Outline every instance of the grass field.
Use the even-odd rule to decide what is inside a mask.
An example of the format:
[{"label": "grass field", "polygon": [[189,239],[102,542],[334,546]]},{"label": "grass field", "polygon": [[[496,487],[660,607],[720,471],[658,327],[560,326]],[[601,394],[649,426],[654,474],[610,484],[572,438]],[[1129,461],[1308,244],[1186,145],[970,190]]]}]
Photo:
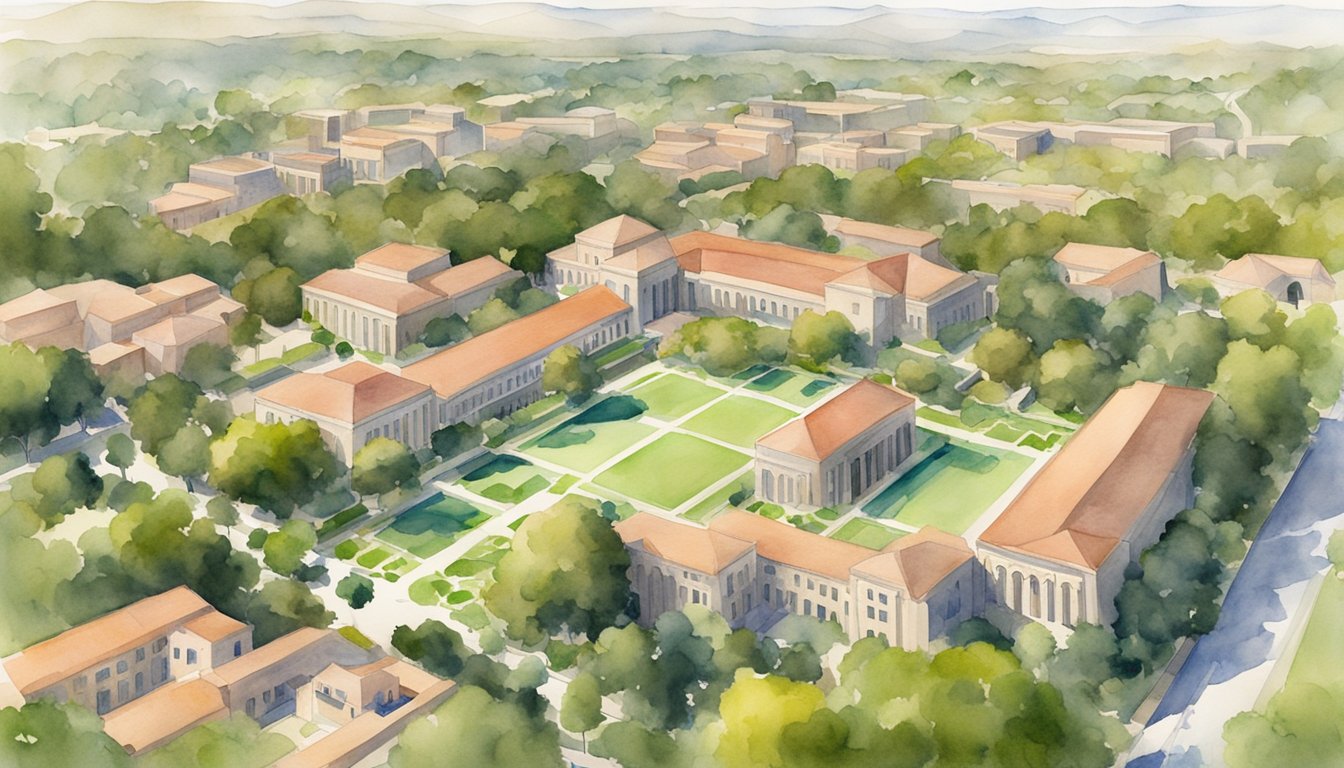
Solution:
[{"label": "grass field", "polygon": [[1030,459],[1015,453],[952,440],[918,464],[862,508],[864,512],[874,517],[891,518],[915,527],[931,525],[960,536],[1030,465]]},{"label": "grass field", "polygon": [[748,383],[746,389],[763,393],[800,407],[809,406],[837,385],[834,381],[824,378],[801,374],[781,369],[772,369]]},{"label": "grass field", "polygon": [[685,377],[674,374],[667,374],[654,379],[629,391],[628,394],[644,402],[648,407],[647,415],[666,421],[672,421],[710,402],[723,393],[723,391]]},{"label": "grass field", "polygon": [[453,497],[436,494],[399,515],[392,523],[376,534],[376,538],[400,548],[422,559],[432,556],[451,544],[459,534],[489,519],[489,515],[466,502]]},{"label": "grass field", "polygon": [[517,504],[548,487],[555,478],[554,474],[546,472],[519,457],[505,455],[495,457],[462,477],[460,484],[469,490],[493,501],[508,504]]},{"label": "grass field", "polygon": [[831,538],[856,544],[876,550],[881,549],[905,534],[891,528],[878,523],[860,518],[850,520],[831,535]]},{"label": "grass field", "polygon": [[1344,670],[1338,663],[1340,639],[1344,637],[1344,582],[1328,573],[1312,608],[1312,612],[1287,677],[1286,684],[1311,683],[1327,687],[1344,685]]},{"label": "grass field", "polygon": [[631,499],[652,504],[670,510],[685,502],[718,480],[743,466],[750,458],[746,455],[688,435],[669,433],[623,459],[594,479],[594,483]]},{"label": "grass field", "polygon": [[750,470],[743,473],[726,484],[720,489],[699,502],[679,517],[696,522],[705,522],[715,513],[729,504],[731,496],[740,492],[745,497],[749,497],[754,489],[754,471]]},{"label": "grass field", "polygon": [[619,396],[608,398],[524,444],[520,448],[524,453],[578,472],[588,472],[635,443],[657,431],[653,427],[639,423],[638,419],[644,410],[643,404],[633,397]]},{"label": "grass field", "polygon": [[685,429],[739,446],[752,447],[758,438],[796,416],[795,412],[754,398],[734,396],[719,401],[683,424]]}]

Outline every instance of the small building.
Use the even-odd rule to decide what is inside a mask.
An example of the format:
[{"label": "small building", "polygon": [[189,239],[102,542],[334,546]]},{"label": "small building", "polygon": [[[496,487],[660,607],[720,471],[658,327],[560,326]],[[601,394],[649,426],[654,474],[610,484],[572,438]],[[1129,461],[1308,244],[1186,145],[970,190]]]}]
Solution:
[{"label": "small building", "polygon": [[361,361],[355,361],[322,373],[298,372],[258,391],[255,396],[255,414],[258,422],[269,423],[309,419],[316,423],[324,438],[346,465],[350,465],[359,449],[375,437],[389,437],[417,450],[429,447],[431,435],[436,428],[434,395],[428,386]]},{"label": "small building", "polygon": [[337,109],[309,109],[294,113],[291,117],[302,122],[307,129],[306,138],[308,151],[331,150],[339,149],[341,139],[344,131],[353,128],[354,113],[349,110]]},{"label": "small building", "polygon": [[301,286],[303,307],[311,317],[338,336],[349,340],[355,347],[393,356],[417,341],[431,320],[456,314],[462,317],[489,301],[498,287],[524,276],[493,257],[484,257],[454,266],[447,250],[391,242],[358,257],[352,269],[329,270]]},{"label": "small building", "polygon": [[860,246],[879,256],[888,256],[900,253],[913,253],[925,260],[944,267],[952,267],[941,255],[939,237],[928,231],[886,225],[846,218],[822,216],[823,220],[831,234],[839,239],[842,247]]},{"label": "small building", "polygon": [[755,485],[758,495],[768,501],[803,510],[852,504],[907,469],[915,453],[915,398],[896,389],[864,379],[804,415],[759,438],[755,445]]},{"label": "small building", "polygon": [[953,189],[965,196],[965,207],[984,204],[998,212],[1029,204],[1043,213],[1058,212],[1074,215],[1083,215],[1097,202],[1105,198],[1103,193],[1073,185],[1055,184],[1019,184],[995,181],[955,180],[950,183]]},{"label": "small building", "polygon": [[1077,243],[1068,243],[1055,254],[1054,260],[1064,270],[1064,281],[1074,293],[1103,304],[1133,293],[1146,293],[1159,301],[1168,290],[1165,266],[1161,258],[1151,251],[1141,251],[1137,249]]},{"label": "small building", "polygon": [[1241,138],[1236,141],[1236,152],[1242,157],[1248,159],[1262,159],[1276,156],[1286,151],[1288,147],[1303,136],[1297,135],[1260,135]]},{"label": "small building", "polygon": [[422,141],[407,135],[370,127],[362,127],[343,133],[340,145],[340,159],[349,167],[354,181],[384,183],[412,169],[425,169],[433,166],[434,158]]},{"label": "small building", "polygon": [[871,146],[855,143],[839,141],[827,141],[801,147],[797,152],[797,160],[799,164],[816,164],[835,170],[849,171],[855,173],[875,168],[894,170],[904,164],[913,155],[912,150],[882,146]]},{"label": "small building", "polygon": [[637,153],[635,157],[645,169],[655,173],[671,184],[685,179],[697,179],[715,172],[735,171],[748,180],[763,176],[776,176],[784,169],[794,164],[796,152],[793,140],[793,126],[790,122],[753,114],[736,116],[734,123],[665,123],[655,127],[653,144]]},{"label": "small building", "polygon": [[1030,156],[1044,153],[1053,145],[1054,137],[1047,128],[1035,125],[1010,121],[971,128],[970,133],[977,140],[987,144],[1016,162],[1020,162]]},{"label": "small building", "polygon": [[947,123],[940,123],[920,122],[915,125],[892,129],[886,133],[886,146],[907,149],[917,152],[923,152],[935,141],[950,141],[958,137],[962,133],[959,125]]},{"label": "small building", "polygon": [[1230,261],[1213,276],[1213,281],[1223,295],[1229,295],[1253,288],[1264,290],[1277,300],[1298,307],[1312,304],[1333,302],[1336,298],[1336,282],[1318,259],[1265,254],[1246,254],[1240,258]]},{"label": "small building", "polygon": [[1115,599],[1123,583],[1125,568],[1157,541],[1169,520],[1195,502],[1192,474],[1193,443],[1197,428],[1215,396],[1208,391],[1142,382],[1118,390],[1044,467],[978,538],[977,553],[992,586],[986,598],[1021,617],[1068,629],[1081,622],[1108,625],[1116,618]]},{"label": "small building", "polygon": [[350,169],[343,163],[338,155],[313,152],[299,152],[301,153],[273,154],[272,159],[279,177],[290,194],[301,195],[319,192],[328,192],[338,185],[352,183],[353,179]]}]

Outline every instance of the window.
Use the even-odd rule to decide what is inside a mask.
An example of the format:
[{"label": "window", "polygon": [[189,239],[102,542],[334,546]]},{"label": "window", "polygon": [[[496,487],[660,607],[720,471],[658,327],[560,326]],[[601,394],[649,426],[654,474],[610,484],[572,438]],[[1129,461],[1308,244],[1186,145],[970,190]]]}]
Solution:
[{"label": "window", "polygon": [[869,601],[870,600],[874,599],[874,593],[872,589],[866,589],[866,596]]},{"label": "window", "polygon": [[176,647],[173,650],[173,657],[176,661],[181,658],[181,649]]},{"label": "window", "polygon": [[852,314],[856,316],[860,314],[860,304],[856,302],[852,304]]},{"label": "window", "polygon": [[838,591],[836,587],[831,587],[831,600],[838,600]]},{"label": "window", "polygon": [[880,593],[878,597],[879,597],[879,602],[883,605],[888,605],[888,595],[884,593]]},{"label": "window", "polygon": [[335,689],[335,697],[343,701],[347,698],[346,692],[341,689]]},{"label": "window", "polygon": [[794,585],[796,586],[800,586],[801,579],[799,574],[795,573],[794,576]]},{"label": "window", "polygon": [[765,565],[763,570],[766,575],[773,575],[776,573],[776,569],[774,565]]},{"label": "window", "polygon": [[116,670],[118,674],[125,673],[128,669],[128,662],[125,660],[119,660],[116,665]]},{"label": "window", "polygon": [[117,683],[117,695],[118,703],[124,703],[130,699],[130,686],[129,681],[122,680]]},{"label": "window", "polygon": [[826,608],[818,603],[817,608],[817,618],[824,621],[826,618]]},{"label": "window", "polygon": [[867,618],[871,619],[875,618],[875,609],[871,606],[867,606]]},{"label": "window", "polygon": [[137,648],[135,654],[135,662],[143,662],[146,657],[146,652],[145,648]]},{"label": "window", "polygon": [[889,615],[887,611],[883,610],[884,611],[879,611],[879,615],[878,617],[880,622],[884,623],[888,622]]},{"label": "window", "polygon": [[263,691],[262,698],[263,704],[269,704],[271,700],[271,695],[272,695],[270,690]]},{"label": "window", "polygon": [[195,665],[197,662],[197,651],[194,649],[187,649],[187,665]]},{"label": "window", "polygon": [[162,651],[167,644],[167,638],[159,638],[154,642],[153,651],[155,653]]},{"label": "window", "polygon": [[95,676],[95,682],[101,682],[106,680],[110,677],[111,673],[110,668],[105,667],[97,672]]},{"label": "window", "polygon": [[813,580],[809,578],[807,581],[807,589],[812,591],[815,587],[815,584]]},{"label": "window", "polygon": [[235,641],[233,648],[233,656],[237,657],[242,655],[242,645],[241,641]]},{"label": "window", "polygon": [[111,692],[108,690],[99,690],[96,695],[96,710],[98,714],[106,714],[111,708]]}]

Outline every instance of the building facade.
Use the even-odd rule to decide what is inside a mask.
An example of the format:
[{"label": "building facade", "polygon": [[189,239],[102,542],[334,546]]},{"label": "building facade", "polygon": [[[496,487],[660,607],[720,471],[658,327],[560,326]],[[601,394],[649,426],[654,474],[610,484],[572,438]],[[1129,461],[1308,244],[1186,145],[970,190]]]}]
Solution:
[{"label": "building facade", "polygon": [[633,217],[621,215],[578,233],[573,244],[549,253],[546,271],[547,284],[559,290],[600,285],[607,287],[632,307],[641,327],[676,310],[677,304],[679,265],[666,236],[660,231]]},{"label": "building facade", "polygon": [[1314,259],[1265,254],[1246,254],[1240,258],[1230,261],[1213,276],[1213,283],[1225,297],[1249,289],[1259,289],[1268,293],[1278,301],[1301,307],[1316,303],[1328,303],[1336,300],[1336,283],[1321,261]]},{"label": "building facade", "polygon": [[1064,281],[1073,292],[1086,298],[1105,304],[1117,298],[1136,293],[1145,293],[1160,301],[1168,290],[1164,261],[1152,251],[1077,243],[1068,243],[1052,257],[1063,271]]}]

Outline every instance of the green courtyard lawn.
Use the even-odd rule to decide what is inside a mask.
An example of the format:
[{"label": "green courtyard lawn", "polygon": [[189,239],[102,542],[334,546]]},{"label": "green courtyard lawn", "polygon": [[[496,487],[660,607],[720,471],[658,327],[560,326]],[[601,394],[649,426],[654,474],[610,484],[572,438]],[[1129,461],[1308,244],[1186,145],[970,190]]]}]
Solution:
[{"label": "green courtyard lawn", "polygon": [[717,402],[687,421],[682,426],[687,430],[750,449],[758,438],[797,416],[796,412],[758,399],[740,396],[732,396]]},{"label": "green courtyard lawn", "polygon": [[826,378],[813,376],[776,368],[768,371],[750,382],[744,387],[749,390],[763,393],[800,407],[809,406],[835,387],[838,383]]},{"label": "green courtyard lawn", "polygon": [[441,494],[436,494],[403,512],[390,524],[377,533],[375,538],[404,550],[420,558],[427,558],[446,548],[463,532],[477,526],[489,519],[489,514],[462,500]]},{"label": "green courtyard lawn", "polygon": [[723,394],[723,391],[680,375],[669,373],[658,377],[629,391],[628,394],[644,402],[648,406],[647,415],[666,421],[673,421],[706,404]]},{"label": "green courtyard lawn", "polygon": [[1312,608],[1312,612],[1300,643],[1289,670],[1285,685],[1311,683],[1333,690],[1344,684],[1344,669],[1337,664],[1340,638],[1344,636],[1344,583],[1331,572],[1327,574]]},{"label": "green courtyard lawn", "polygon": [[863,507],[865,513],[874,517],[891,518],[911,526],[932,525],[959,536],[988,508],[992,505],[1031,464],[1029,459],[1017,453],[976,445],[953,439],[922,460]]},{"label": "green courtyard lawn", "polygon": [[724,484],[722,488],[714,492],[679,516],[692,522],[705,523],[716,513],[730,504],[732,496],[739,495],[743,498],[749,498],[754,490],[754,470],[748,470],[732,480]]},{"label": "green courtyard lawn", "polygon": [[644,404],[635,398],[623,395],[607,398],[561,424],[522,444],[519,449],[530,456],[579,472],[589,472],[640,440],[652,435],[656,430],[652,427],[638,422],[645,409]]},{"label": "green courtyard lawn", "polygon": [[851,520],[831,534],[832,538],[873,549],[879,550],[906,534],[879,523],[861,518],[856,518]]},{"label": "green courtyard lawn", "polygon": [[628,456],[595,478],[593,483],[630,499],[655,505],[668,510],[674,509],[749,461],[746,455],[689,435],[669,433]]},{"label": "green courtyard lawn", "polygon": [[505,504],[516,504],[545,489],[556,479],[555,474],[540,469],[523,458],[510,455],[497,455],[465,474],[458,483],[467,489],[488,499]]}]

